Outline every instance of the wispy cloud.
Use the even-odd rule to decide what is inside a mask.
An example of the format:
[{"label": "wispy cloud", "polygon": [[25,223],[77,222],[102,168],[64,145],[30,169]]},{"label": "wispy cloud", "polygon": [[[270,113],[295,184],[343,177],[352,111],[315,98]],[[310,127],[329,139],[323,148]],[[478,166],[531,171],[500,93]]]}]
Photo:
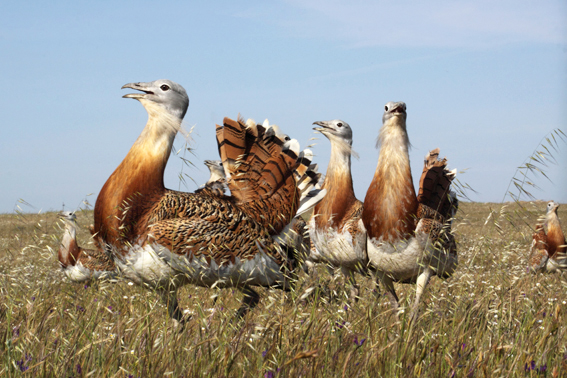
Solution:
[{"label": "wispy cloud", "polygon": [[286,21],[282,21],[282,12],[277,12],[277,19],[272,19],[273,12],[263,13],[272,22],[288,28],[295,35],[308,38],[322,38],[342,42],[351,47],[376,46],[409,47],[478,47],[524,42],[567,44],[567,3],[563,1],[548,1],[544,2],[508,0],[500,1],[407,1],[403,2],[362,0],[286,0],[295,10]]}]

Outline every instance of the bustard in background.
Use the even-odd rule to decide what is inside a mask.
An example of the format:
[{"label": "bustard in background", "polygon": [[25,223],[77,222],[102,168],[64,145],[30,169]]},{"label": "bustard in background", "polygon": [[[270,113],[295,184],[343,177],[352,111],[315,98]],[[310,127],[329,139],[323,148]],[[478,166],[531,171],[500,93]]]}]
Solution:
[{"label": "bustard in background", "polygon": [[529,263],[529,270],[534,273],[541,272],[555,272],[567,269],[567,244],[557,212],[559,204],[551,200],[547,205],[547,211],[542,224],[536,225],[530,252]]},{"label": "bustard in background", "polygon": [[[219,196],[225,195],[226,189],[226,175],[224,169],[220,160],[205,160],[204,163],[208,168],[210,172],[210,176],[207,182],[204,186],[208,188],[212,191]],[[199,189],[194,192],[198,193],[202,189]]]},{"label": "bustard in background", "polygon": [[98,249],[84,249],[78,245],[76,237],[77,228],[76,215],[72,212],[64,211],[58,214],[63,221],[65,225],[64,233],[59,247],[58,256],[61,268],[70,280],[76,282],[83,282],[104,277],[113,279],[116,275],[116,268],[114,262],[111,257],[104,252]]}]

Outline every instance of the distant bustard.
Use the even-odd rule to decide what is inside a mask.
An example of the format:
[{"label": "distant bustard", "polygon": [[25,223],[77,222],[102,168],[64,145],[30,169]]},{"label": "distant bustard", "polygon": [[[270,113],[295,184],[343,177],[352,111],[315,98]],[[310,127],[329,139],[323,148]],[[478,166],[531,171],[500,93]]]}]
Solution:
[{"label": "distant bustard", "polygon": [[542,224],[536,225],[536,231],[533,235],[533,240],[530,251],[529,262],[529,270],[534,273],[541,272],[555,272],[567,269],[567,244],[557,212],[559,204],[551,200],[547,205],[547,211]]},{"label": "distant bustard", "polygon": [[76,239],[76,231],[78,226],[76,220],[76,215],[72,212],[64,211],[58,214],[60,218],[64,221],[65,227],[58,253],[58,258],[62,269],[70,280],[77,282],[82,282],[103,277],[112,278],[116,276],[116,268],[113,260],[105,252],[95,249],[84,249],[79,246]]}]

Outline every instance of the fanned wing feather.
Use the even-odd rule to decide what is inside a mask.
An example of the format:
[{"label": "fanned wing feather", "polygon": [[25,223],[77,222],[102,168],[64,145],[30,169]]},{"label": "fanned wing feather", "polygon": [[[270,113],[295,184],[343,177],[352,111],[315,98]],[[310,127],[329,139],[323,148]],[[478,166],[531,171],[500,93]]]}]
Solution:
[{"label": "fanned wing feather", "polygon": [[328,191],[325,189],[314,189],[309,192],[304,196],[300,202],[300,206],[296,214],[296,217],[301,216],[307,222],[311,217],[313,209],[324,197]]},{"label": "fanned wing feather", "polygon": [[[417,220],[417,225],[416,232],[428,234],[436,247],[452,255],[457,255],[457,247],[454,237],[451,232],[451,220],[457,211],[458,201],[455,193],[450,190],[451,183],[456,175],[456,170],[450,171],[446,169],[447,163],[446,159],[439,159],[439,149],[434,149],[425,156],[424,169],[420,181],[420,186],[417,198],[418,202]],[[442,277],[448,277],[452,272],[447,272]]]},{"label": "fanned wing feather", "polygon": [[299,152],[299,142],[288,137],[275,125],[269,126],[265,120],[263,127],[252,120],[244,121],[225,118],[222,126],[217,126],[217,140],[219,144],[219,151],[227,176],[227,184],[237,205],[259,223],[270,228],[277,234],[291,221],[297,211],[302,194],[306,195],[312,182],[320,179],[315,167],[311,167],[312,152],[308,150]]},{"label": "fanned wing feather", "polygon": [[438,159],[439,155],[439,150],[438,148],[431,151],[426,155],[424,163],[424,169],[421,176],[419,190],[417,198],[419,204],[424,205],[436,211],[445,219],[451,216],[454,204],[452,203],[450,193],[450,185],[456,174],[456,170],[450,171],[446,169],[447,163],[447,159]]},{"label": "fanned wing feather", "polygon": [[234,171],[239,156],[243,155],[246,151],[246,127],[241,123],[228,118],[224,118],[222,126],[217,125],[216,130],[219,153],[228,178],[230,178],[230,173]]}]

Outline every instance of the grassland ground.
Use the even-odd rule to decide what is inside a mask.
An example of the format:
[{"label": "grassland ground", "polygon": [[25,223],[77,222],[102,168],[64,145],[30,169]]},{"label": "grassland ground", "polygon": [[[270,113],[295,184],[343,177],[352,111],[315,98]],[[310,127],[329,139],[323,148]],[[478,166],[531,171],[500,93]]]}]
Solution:
[{"label": "grassland ground", "polygon": [[[313,275],[300,274],[295,291],[287,294],[277,290],[260,289],[261,303],[242,322],[232,321],[242,296],[238,291],[184,287],[179,294],[181,306],[193,316],[182,331],[173,327],[163,303],[155,293],[122,280],[76,284],[67,280],[59,269],[56,253],[62,230],[55,213],[0,215],[0,376],[103,377],[391,377],[422,376],[426,377],[567,376],[567,281],[564,275],[531,275],[526,270],[532,230],[538,217],[546,212],[544,201],[505,204],[462,203],[455,225],[459,251],[459,268],[449,280],[433,278],[422,300],[418,321],[409,327],[408,310],[397,320],[391,310],[387,297],[378,293],[372,279],[359,276],[362,299],[349,305],[341,275],[332,276],[320,265]],[[92,221],[92,211],[80,211],[78,215],[80,244],[91,244],[87,227]],[[403,306],[409,306],[415,295],[415,285],[396,285]],[[303,297],[308,287],[317,287],[307,301]],[[559,217],[567,221],[567,208],[560,207]]]}]

